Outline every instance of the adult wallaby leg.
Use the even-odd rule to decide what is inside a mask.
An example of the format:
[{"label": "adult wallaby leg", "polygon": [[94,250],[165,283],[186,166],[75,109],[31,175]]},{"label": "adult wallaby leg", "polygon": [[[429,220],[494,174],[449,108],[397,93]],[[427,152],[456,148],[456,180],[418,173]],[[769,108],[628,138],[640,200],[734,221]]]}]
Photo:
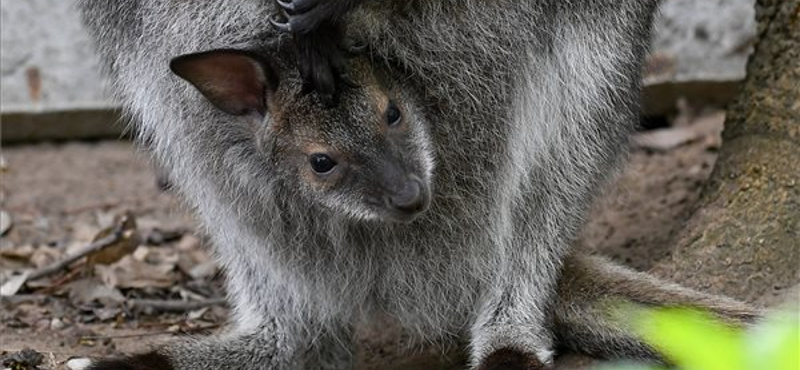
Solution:
[{"label": "adult wallaby leg", "polygon": [[[352,367],[352,350],[342,343],[342,334],[320,334],[303,336],[282,331],[273,323],[245,333],[230,333],[225,335],[185,340],[145,353],[121,359],[105,360],[93,364],[88,370],[201,370],[214,369],[237,370],[320,369],[348,369]],[[300,337],[308,338],[307,342],[301,343],[296,340]]]},{"label": "adult wallaby leg", "polygon": [[761,315],[759,310],[732,299],[702,293],[671,283],[662,281],[650,275],[617,265],[604,258],[573,253],[565,262],[553,311],[555,336],[558,344],[575,351],[597,357],[614,358],[627,358],[662,361],[661,357],[650,347],[629,330],[629,326],[612,313],[615,304],[631,303],[657,307],[682,306],[707,310],[732,325],[745,325],[758,319]]},{"label": "adult wallaby leg", "polygon": [[[553,355],[551,350],[553,342],[546,323],[546,300],[541,299],[549,289],[540,285],[543,281],[538,284],[510,284],[498,289],[479,311],[478,319],[472,330],[472,367],[481,370],[526,370],[545,369],[551,364]],[[537,288],[543,288],[537,294]]]}]

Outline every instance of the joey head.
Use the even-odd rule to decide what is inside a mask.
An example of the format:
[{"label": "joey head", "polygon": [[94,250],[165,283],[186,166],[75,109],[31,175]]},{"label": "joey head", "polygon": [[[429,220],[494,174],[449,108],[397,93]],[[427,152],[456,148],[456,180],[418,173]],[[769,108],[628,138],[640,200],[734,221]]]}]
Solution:
[{"label": "joey head", "polygon": [[173,72],[190,83],[217,108],[231,115],[247,115],[252,117],[252,130],[260,149],[280,181],[308,202],[321,205],[335,213],[345,214],[356,219],[409,222],[429,208],[431,197],[431,179],[433,167],[425,124],[421,115],[408,97],[399,92],[394,83],[369,68],[368,63],[362,59],[354,60],[349,70],[357,85],[342,91],[335,105],[327,104],[318,94],[303,92],[299,76],[292,76],[291,68],[283,69],[279,61],[248,51],[224,49],[185,55],[175,58],[170,65]]}]

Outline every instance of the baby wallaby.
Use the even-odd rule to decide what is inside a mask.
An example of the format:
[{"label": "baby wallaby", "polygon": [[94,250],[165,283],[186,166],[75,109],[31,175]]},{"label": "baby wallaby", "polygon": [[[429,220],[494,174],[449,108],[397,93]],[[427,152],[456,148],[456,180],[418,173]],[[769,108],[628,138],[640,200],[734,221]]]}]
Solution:
[{"label": "baby wallaby", "polygon": [[391,86],[396,83],[374,72],[363,58],[354,60],[348,71],[361,86],[347,89],[340,94],[336,105],[332,107],[318,95],[303,92],[299,77],[285,73],[293,71],[284,59],[270,58],[246,51],[224,49],[179,56],[170,65],[173,72],[193,85],[215,106],[227,114],[252,117],[252,134],[257,140],[256,146],[272,172],[271,181],[281,188],[282,202],[301,212],[310,212],[316,209],[301,206],[313,204],[329,213],[346,215],[357,220],[410,221],[430,206],[433,163],[427,129],[420,114],[401,90]]}]

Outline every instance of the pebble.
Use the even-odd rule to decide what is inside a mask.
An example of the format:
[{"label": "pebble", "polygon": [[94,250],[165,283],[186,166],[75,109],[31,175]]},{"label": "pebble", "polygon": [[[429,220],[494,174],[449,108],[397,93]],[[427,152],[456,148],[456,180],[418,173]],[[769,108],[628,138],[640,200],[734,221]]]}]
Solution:
[{"label": "pebble", "polygon": [[68,360],[66,363],[66,367],[71,370],[83,370],[88,368],[91,364],[92,363],[90,359],[86,358],[75,358]]},{"label": "pebble", "polygon": [[58,318],[53,318],[50,323],[50,329],[55,330],[60,330],[66,327],[66,323],[62,320]]}]

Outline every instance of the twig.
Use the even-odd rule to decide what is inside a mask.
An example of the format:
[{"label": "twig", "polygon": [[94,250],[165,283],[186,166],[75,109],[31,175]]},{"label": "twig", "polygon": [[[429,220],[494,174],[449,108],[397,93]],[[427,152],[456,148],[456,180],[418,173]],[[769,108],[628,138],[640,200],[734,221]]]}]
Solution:
[{"label": "twig", "polygon": [[4,296],[0,297],[0,302],[5,303],[7,302],[13,305],[23,303],[34,302],[32,303],[42,304],[47,301],[49,295],[41,294],[19,294],[11,296]]},{"label": "twig", "polygon": [[130,300],[130,303],[136,308],[148,308],[160,311],[171,312],[181,312],[197,310],[203,308],[218,305],[224,305],[226,302],[224,298],[216,298],[207,300],[195,301],[169,300],[158,300],[136,299]]},{"label": "twig", "polygon": [[93,242],[80,250],[76,253],[60,261],[56,262],[37,270],[31,272],[26,280],[27,281],[35,280],[52,274],[60,271],[79,259],[118,242],[123,236],[123,230],[122,225],[118,225],[110,235]]},{"label": "twig", "polygon": [[161,331],[132,334],[108,335],[86,336],[79,337],[83,340],[99,340],[112,339],[133,338],[162,335],[175,335],[176,333],[175,331],[167,330],[163,330]]},{"label": "twig", "polygon": [[70,281],[81,273],[81,269],[75,269],[60,277],[54,281],[51,282],[49,286],[44,287],[37,292],[44,294],[51,294],[58,290],[62,286],[66,283]]},{"label": "twig", "polygon": [[220,324],[213,324],[195,328],[182,329],[178,331],[172,330],[165,330],[150,332],[131,334],[107,335],[85,336],[80,337],[80,339],[87,340],[96,340],[115,339],[132,338],[163,335],[176,335],[180,333],[194,333],[219,328]]}]

